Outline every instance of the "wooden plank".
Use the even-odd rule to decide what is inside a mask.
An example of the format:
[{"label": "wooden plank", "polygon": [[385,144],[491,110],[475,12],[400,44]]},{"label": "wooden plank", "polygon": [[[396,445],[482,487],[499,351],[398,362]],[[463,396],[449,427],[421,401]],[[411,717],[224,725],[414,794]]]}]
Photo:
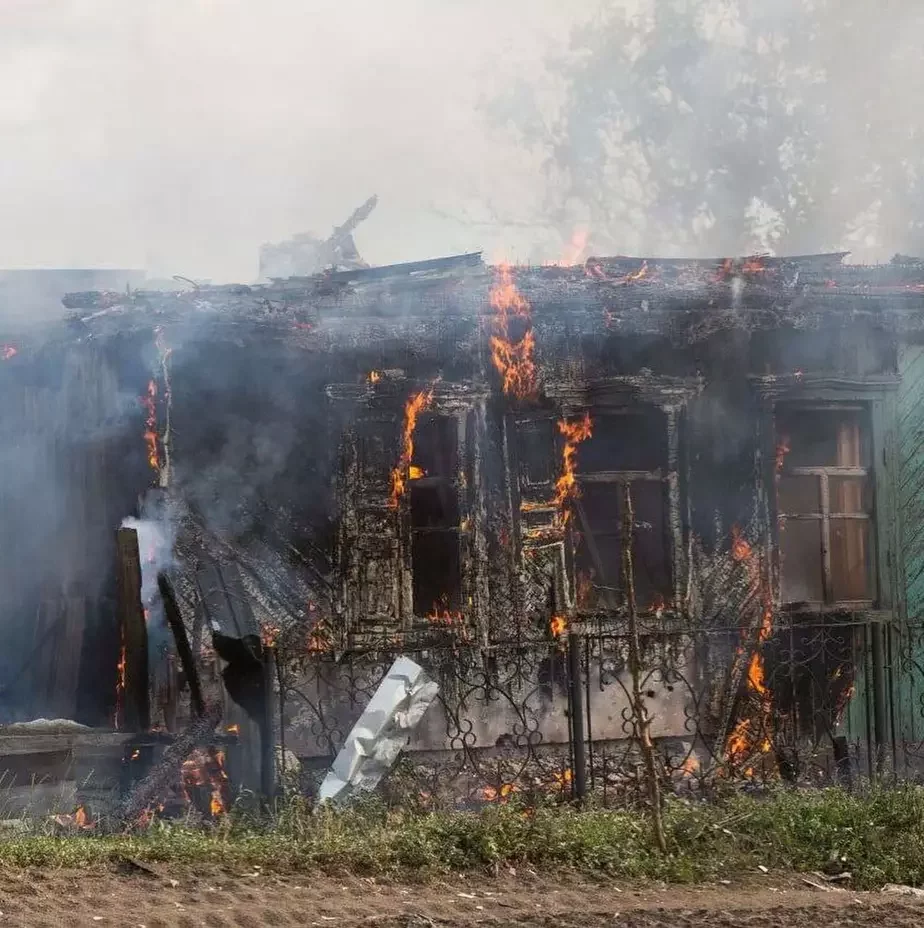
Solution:
[{"label": "wooden plank", "polygon": [[141,596],[141,568],[137,532],[129,528],[120,528],[117,535],[117,589],[120,630],[125,662],[122,728],[129,731],[141,731],[150,727],[149,677],[147,627]]},{"label": "wooden plank", "polygon": [[172,587],[165,573],[159,573],[157,580],[159,590],[162,598],[166,619],[174,638],[177,649],[177,653],[189,687],[192,712],[197,717],[202,717],[206,709],[197,667],[191,649],[183,620]]},{"label": "wooden plank", "polygon": [[70,732],[62,731],[37,734],[4,734],[0,730],[0,759],[9,755],[52,753],[102,747],[120,748],[137,737],[131,733],[109,732]]}]

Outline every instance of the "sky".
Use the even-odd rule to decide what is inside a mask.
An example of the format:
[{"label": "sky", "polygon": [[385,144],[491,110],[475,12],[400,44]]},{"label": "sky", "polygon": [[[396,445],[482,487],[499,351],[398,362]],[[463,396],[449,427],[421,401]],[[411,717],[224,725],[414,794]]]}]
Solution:
[{"label": "sky", "polygon": [[572,26],[595,9],[597,0],[216,0],[3,0],[0,12],[0,267],[133,267],[157,277],[179,274],[221,282],[255,280],[259,245],[305,231],[325,235],[373,192],[380,196],[378,208],[355,236],[362,255],[377,265],[484,248],[489,258],[554,259],[562,243],[517,222],[518,212],[540,186],[540,166],[486,119],[484,106],[518,80],[541,80],[546,57],[566,48]]}]

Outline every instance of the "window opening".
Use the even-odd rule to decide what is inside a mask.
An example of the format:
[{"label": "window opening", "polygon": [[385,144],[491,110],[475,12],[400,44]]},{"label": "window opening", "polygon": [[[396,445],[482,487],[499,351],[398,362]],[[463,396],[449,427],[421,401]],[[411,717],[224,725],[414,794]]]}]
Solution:
[{"label": "window opening", "polygon": [[633,561],[636,597],[640,610],[651,611],[672,598],[672,571],[668,533],[666,481],[667,477],[668,441],[666,417],[661,411],[633,412],[622,414],[594,414],[593,435],[581,445],[577,471],[580,495],[576,502],[578,510],[576,558],[578,607],[584,609],[600,608],[625,599],[622,559],[624,539],[624,486],[629,485],[634,510]]},{"label": "window opening", "polygon": [[777,449],[777,490],[781,599],[784,603],[847,604],[871,604],[875,597],[871,533],[873,513],[871,473],[871,447],[866,412],[862,407],[817,407],[777,406],[775,418]]},{"label": "window opening", "polygon": [[409,468],[410,484],[409,504],[410,510],[413,609],[420,617],[459,611],[462,585],[461,552],[461,516],[457,477],[459,464],[458,421],[453,417],[429,415],[419,421],[415,435],[414,458]]}]

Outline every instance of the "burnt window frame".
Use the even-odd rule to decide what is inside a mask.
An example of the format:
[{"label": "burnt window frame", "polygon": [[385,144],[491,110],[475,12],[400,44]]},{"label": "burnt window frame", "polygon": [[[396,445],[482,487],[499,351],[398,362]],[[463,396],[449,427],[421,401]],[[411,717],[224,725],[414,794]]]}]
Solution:
[{"label": "burnt window frame", "polygon": [[[618,490],[618,507],[622,510],[623,488],[628,486],[630,494],[634,485],[639,483],[660,486],[662,513],[660,529],[663,539],[665,566],[668,575],[665,602],[669,608],[676,608],[681,601],[682,556],[684,548],[681,505],[680,478],[681,426],[679,408],[652,402],[627,403],[616,405],[597,404],[585,407],[575,414],[582,415],[588,411],[594,421],[622,416],[661,416],[663,423],[662,465],[652,470],[612,470],[588,472],[582,470],[579,456],[576,475],[578,489],[591,484],[612,486]],[[618,600],[614,598],[602,611],[625,608],[624,594]],[[578,497],[577,513],[578,531],[587,531],[579,512],[580,497]],[[615,533],[623,543],[623,526],[620,518]],[[575,588],[574,600],[577,607],[577,565],[575,560],[574,580]],[[582,610],[578,612],[599,613],[601,608]],[[611,587],[621,586],[621,580]]]},{"label": "burnt window frame", "polygon": [[[750,378],[760,405],[758,422],[760,447],[763,462],[761,495],[773,565],[773,597],[777,606],[793,615],[831,614],[852,615],[864,620],[890,621],[901,605],[901,556],[896,499],[897,489],[898,450],[896,437],[898,376],[889,375],[852,379],[796,374]],[[871,573],[875,596],[873,600],[831,602],[785,603],[781,597],[779,550],[779,511],[776,488],[776,438],[775,409],[781,405],[792,406],[864,407],[869,433],[869,491],[871,495],[870,543]]]},{"label": "burnt window frame", "polygon": [[[429,422],[442,421],[455,426],[455,466],[451,474],[435,475],[425,474],[416,478],[408,479],[404,505],[406,516],[409,567],[410,573],[410,614],[417,619],[423,619],[435,612],[446,609],[452,612],[462,612],[465,593],[463,538],[465,520],[463,482],[459,478],[465,459],[465,416],[455,412],[432,408],[421,412],[417,428],[419,441],[419,431]],[[447,598],[442,602],[433,602],[425,608],[416,602],[417,581],[414,551],[418,541],[435,535],[455,539],[458,591],[444,594]],[[414,489],[434,489],[454,497],[456,521],[453,525],[423,526],[414,524]]]},{"label": "burnt window frame", "polygon": [[[573,421],[589,411],[590,417],[649,412],[663,414],[666,434],[666,453],[662,478],[664,490],[663,518],[672,607],[668,603],[665,615],[683,612],[690,567],[687,555],[690,518],[688,495],[686,491],[687,443],[686,404],[702,390],[703,382],[700,377],[680,378],[654,376],[649,373],[644,377],[620,376],[574,381],[569,384],[548,384],[546,391],[547,398],[557,405],[554,412],[549,410],[514,419],[512,424],[518,432],[523,423],[535,419],[551,419],[553,423],[562,419]],[[568,608],[577,607],[577,579],[573,557],[568,554],[565,574],[568,586],[562,605]],[[541,487],[524,485],[521,468],[516,473],[520,500],[536,496]],[[588,616],[621,611],[622,605],[577,610],[579,614]],[[553,453],[560,461],[561,445],[556,431]],[[580,448],[578,449],[577,478],[581,482]],[[525,531],[521,513],[521,533]]]},{"label": "burnt window frame", "polygon": [[[474,470],[474,462],[477,457],[479,396],[464,395],[444,384],[435,394],[429,407],[420,414],[418,428],[428,421],[442,419],[455,424],[455,467],[449,476],[424,476],[408,481],[407,490],[398,502],[401,515],[401,545],[404,551],[400,614],[405,625],[409,627],[431,616],[434,607],[459,614],[465,623],[471,623],[478,609],[475,592],[477,566],[474,562],[471,549],[473,493],[477,492],[479,482]],[[415,537],[435,533],[454,536],[458,553],[458,600],[442,604],[434,603],[425,608],[415,603],[414,559],[413,554]],[[459,521],[453,527],[414,527],[412,515],[412,493],[414,484],[421,486],[443,485],[454,494]]]}]

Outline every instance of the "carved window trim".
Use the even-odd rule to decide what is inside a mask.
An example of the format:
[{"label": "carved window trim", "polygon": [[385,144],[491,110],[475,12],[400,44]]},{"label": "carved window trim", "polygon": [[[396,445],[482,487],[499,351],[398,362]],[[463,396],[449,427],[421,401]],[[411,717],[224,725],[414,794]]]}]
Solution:
[{"label": "carved window trim", "polygon": [[[763,464],[761,471],[761,495],[766,534],[773,568],[772,586],[775,605],[795,615],[832,614],[848,615],[863,621],[888,621],[901,604],[900,557],[896,513],[897,444],[896,439],[896,398],[900,377],[888,375],[854,379],[796,374],[750,378],[760,404],[759,443]],[[781,598],[778,521],[780,514],[776,491],[776,441],[775,410],[778,405],[811,407],[829,405],[835,408],[859,406],[866,410],[869,426],[871,493],[870,543],[875,600],[791,604],[784,603]]]}]

